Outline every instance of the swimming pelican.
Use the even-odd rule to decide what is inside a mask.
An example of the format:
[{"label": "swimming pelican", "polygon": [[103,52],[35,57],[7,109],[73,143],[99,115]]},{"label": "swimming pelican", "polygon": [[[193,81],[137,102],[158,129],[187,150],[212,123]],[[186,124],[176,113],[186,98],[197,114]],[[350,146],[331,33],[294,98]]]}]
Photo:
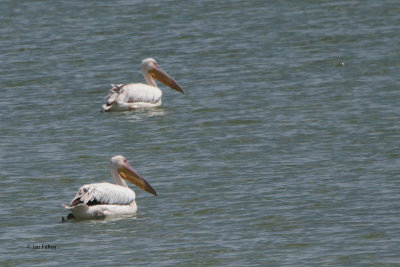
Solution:
[{"label": "swimming pelican", "polygon": [[117,85],[111,84],[112,88],[106,98],[106,102],[103,106],[104,111],[123,110],[133,110],[139,108],[153,107],[160,106],[161,104],[162,91],[158,88],[154,78],[158,80],[173,89],[179,92],[184,93],[183,89],[179,86],[177,82],[161,68],[153,58],[147,58],[142,61],[141,68],[144,77],[148,84],[137,83],[123,84],[119,84]]},{"label": "swimming pelican", "polygon": [[[129,188],[124,180],[126,180],[136,185],[140,188],[152,194],[157,195],[156,192],[148,182],[128,163],[125,157],[119,155],[111,158],[111,174],[116,184],[106,183],[108,182],[100,183],[87,184],[80,187],[76,195],[71,201],[70,206],[64,205],[66,209],[68,209],[72,212],[67,217],[67,219],[74,218],[86,219],[95,218],[100,218],[113,215],[135,214],[137,210],[137,206],[135,200],[135,192]],[[66,221],[63,217],[61,221]]]}]

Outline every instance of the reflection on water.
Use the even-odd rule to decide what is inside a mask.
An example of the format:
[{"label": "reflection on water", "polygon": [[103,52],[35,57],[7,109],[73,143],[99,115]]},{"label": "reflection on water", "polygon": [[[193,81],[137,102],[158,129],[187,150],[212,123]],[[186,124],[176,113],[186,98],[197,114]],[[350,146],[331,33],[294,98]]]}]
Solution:
[{"label": "reflection on water", "polygon": [[[69,219],[63,222],[64,223],[86,223],[84,222],[91,224],[105,223],[116,222],[122,220],[128,220],[126,221],[133,220],[137,220],[138,218],[137,214],[133,215],[123,215],[108,217],[99,218],[95,219],[77,219],[75,218]],[[60,218],[60,222],[62,222],[61,220]],[[63,217],[66,218],[66,216]]]},{"label": "reflection on water", "polygon": [[138,122],[146,119],[149,118],[157,116],[163,116],[167,114],[167,110],[165,108],[161,107],[156,107],[158,108],[144,109],[138,109],[134,111],[127,111],[121,112],[124,119],[125,120],[132,122]]}]

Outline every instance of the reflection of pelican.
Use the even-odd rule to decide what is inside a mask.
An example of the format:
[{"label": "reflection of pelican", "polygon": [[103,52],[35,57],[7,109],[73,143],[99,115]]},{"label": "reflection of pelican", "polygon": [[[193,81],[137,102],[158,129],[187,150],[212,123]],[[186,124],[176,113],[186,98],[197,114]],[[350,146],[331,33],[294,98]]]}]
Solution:
[{"label": "reflection of pelican", "polygon": [[127,185],[124,180],[129,181],[144,190],[157,196],[156,192],[148,182],[139,174],[132,167],[123,156],[116,156],[111,159],[111,173],[116,184],[106,183],[108,182],[83,185],[78,191],[76,195],[71,201],[70,206],[64,205],[64,206],[71,211],[67,218],[79,218],[83,219],[98,218],[114,215],[135,214],[137,210],[137,206],[135,200],[135,193]]},{"label": "reflection of pelican", "polygon": [[158,88],[156,83],[154,77],[166,85],[179,92],[184,93],[183,89],[179,86],[177,82],[162,69],[159,66],[155,60],[151,58],[148,58],[142,61],[142,72],[144,77],[148,84],[137,83],[113,85],[107,97],[106,104],[102,105],[105,111],[120,110],[133,110],[138,108],[153,107],[160,106],[161,104],[162,91]]},{"label": "reflection of pelican", "polygon": [[127,121],[133,122],[137,122],[145,120],[148,118],[159,116],[162,116],[166,114],[166,110],[161,108],[152,108],[154,109],[148,108],[150,109],[142,109],[141,112],[131,112],[127,113],[124,115],[124,119]]}]

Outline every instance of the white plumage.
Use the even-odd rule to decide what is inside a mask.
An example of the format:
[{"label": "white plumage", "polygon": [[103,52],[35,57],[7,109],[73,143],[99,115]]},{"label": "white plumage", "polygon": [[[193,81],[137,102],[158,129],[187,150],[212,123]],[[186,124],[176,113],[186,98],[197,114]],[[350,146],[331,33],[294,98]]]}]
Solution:
[{"label": "white plumage", "polygon": [[99,183],[87,184],[80,187],[76,195],[71,202],[71,206],[73,206],[74,202],[78,202],[86,204],[95,203],[102,203],[120,205],[127,205],[136,200],[134,191],[129,188],[105,182],[103,183]]},{"label": "white plumage", "polygon": [[133,190],[128,187],[124,180],[128,180],[147,192],[157,195],[156,192],[147,181],[136,172],[123,156],[116,156],[111,159],[111,174],[117,184],[106,183],[108,182],[88,184],[81,186],[75,196],[71,201],[70,205],[63,205],[72,212],[67,218],[78,218],[82,219],[97,218],[114,215],[134,214],[137,210],[137,206],[135,200],[135,194]]},{"label": "white plumage", "polygon": [[106,102],[103,106],[104,111],[132,110],[140,108],[155,107],[161,105],[162,91],[158,88],[156,83],[153,78],[155,78],[175,90],[184,93],[183,89],[178,84],[178,83],[161,68],[154,59],[149,58],[142,61],[142,72],[144,77],[148,84],[137,83],[125,84],[119,84],[117,85],[111,84],[112,87],[106,97]]}]

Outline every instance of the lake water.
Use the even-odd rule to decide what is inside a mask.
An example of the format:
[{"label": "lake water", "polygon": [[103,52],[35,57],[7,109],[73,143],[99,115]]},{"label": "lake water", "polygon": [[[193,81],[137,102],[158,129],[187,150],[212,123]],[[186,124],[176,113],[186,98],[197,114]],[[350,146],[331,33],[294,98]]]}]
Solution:
[{"label": "lake water", "polygon": [[[1,5],[0,52],[1,69],[0,186],[1,209],[0,266],[73,266],[78,265],[155,266],[399,266],[400,262],[400,51],[400,5],[398,0],[306,1],[50,1],[43,0],[24,1],[3,0]],[[139,212],[133,217],[62,223],[60,217],[68,213],[61,205],[70,201],[80,186],[86,183],[112,181],[109,171],[111,156],[121,154],[157,189],[157,198],[135,187]],[[140,60],[152,56],[185,90],[184,96],[160,84],[164,94],[162,107],[150,110],[115,113],[100,113],[101,105],[112,83],[144,82],[140,69]],[[56,246],[56,249],[30,249],[31,244]]]}]

